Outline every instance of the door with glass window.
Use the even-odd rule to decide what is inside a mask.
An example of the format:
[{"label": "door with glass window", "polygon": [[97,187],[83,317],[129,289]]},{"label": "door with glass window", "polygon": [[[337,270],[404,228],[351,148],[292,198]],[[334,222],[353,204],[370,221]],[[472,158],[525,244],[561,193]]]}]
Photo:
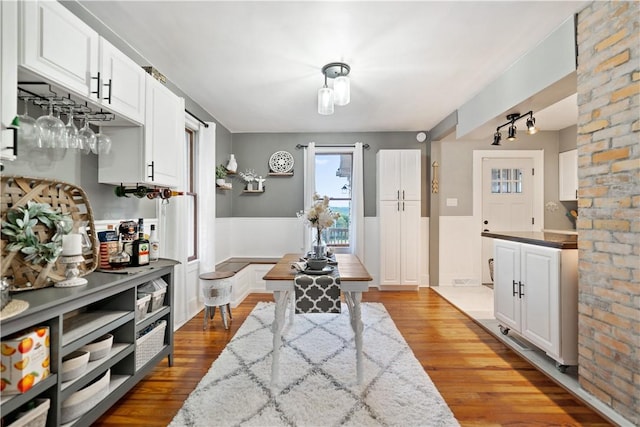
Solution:
[{"label": "door with glass window", "polygon": [[[482,184],[483,188],[482,219],[482,230],[494,232],[501,231],[533,231],[535,227],[533,205],[533,167],[534,163],[532,158],[483,158]],[[492,257],[493,249],[492,239],[484,238],[482,247],[483,253],[483,283],[491,283],[488,260]]]}]

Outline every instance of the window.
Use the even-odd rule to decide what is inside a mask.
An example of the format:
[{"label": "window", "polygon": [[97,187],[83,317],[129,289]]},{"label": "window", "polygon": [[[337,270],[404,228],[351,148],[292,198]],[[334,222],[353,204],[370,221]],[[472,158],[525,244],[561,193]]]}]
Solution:
[{"label": "window", "polygon": [[197,187],[197,167],[196,156],[197,152],[196,136],[196,132],[186,127],[185,132],[186,168],[185,166],[186,178],[185,198],[187,206],[187,222],[186,226],[187,234],[187,241],[188,261],[192,261],[198,259],[198,200],[196,191]]},{"label": "window", "polygon": [[332,227],[324,231],[324,238],[328,246],[333,247],[344,247],[348,248],[350,245],[350,234],[349,230],[351,214],[352,200],[351,190],[353,157],[351,153],[347,154],[343,153],[316,153],[315,160],[315,188],[317,193],[321,196],[329,196],[330,200],[330,207],[332,211],[340,213],[340,218],[336,221]]},{"label": "window", "polygon": [[491,173],[491,192],[496,194],[501,193],[505,194],[508,193],[522,193],[522,186],[523,178],[522,169],[508,169],[492,168]]}]

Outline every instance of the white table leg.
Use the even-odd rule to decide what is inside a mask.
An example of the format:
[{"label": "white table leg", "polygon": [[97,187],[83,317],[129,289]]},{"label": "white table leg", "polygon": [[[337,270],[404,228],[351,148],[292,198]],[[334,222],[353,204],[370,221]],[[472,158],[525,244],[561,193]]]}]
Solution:
[{"label": "white table leg", "polygon": [[344,292],[345,297],[345,301],[349,310],[351,325],[355,335],[356,351],[357,384],[362,384],[363,378],[363,362],[362,347],[363,343],[362,341],[363,323],[361,317],[361,306],[360,304],[362,296],[362,292],[354,291]]},{"label": "white table leg", "polygon": [[276,304],[273,323],[272,325],[273,341],[273,351],[271,377],[271,385],[275,386],[279,378],[279,361],[281,342],[281,335],[284,324],[286,310],[289,299],[290,291],[274,291],[274,297]]}]

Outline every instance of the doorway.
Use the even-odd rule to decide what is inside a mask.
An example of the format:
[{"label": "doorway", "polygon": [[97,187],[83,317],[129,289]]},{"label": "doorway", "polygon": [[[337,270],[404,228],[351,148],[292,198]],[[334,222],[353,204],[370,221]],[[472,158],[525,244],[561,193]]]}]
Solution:
[{"label": "doorway", "polygon": [[[483,231],[532,231],[534,226],[533,199],[533,176],[534,170],[532,158],[483,158],[482,165],[482,217]],[[488,284],[492,283],[489,260],[493,258],[493,245],[492,239],[482,238],[482,284]]]}]

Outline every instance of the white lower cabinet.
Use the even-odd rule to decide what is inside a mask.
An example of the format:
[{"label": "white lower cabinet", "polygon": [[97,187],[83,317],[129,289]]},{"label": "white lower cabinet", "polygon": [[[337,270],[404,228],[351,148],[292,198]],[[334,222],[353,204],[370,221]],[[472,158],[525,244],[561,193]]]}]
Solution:
[{"label": "white lower cabinet", "polygon": [[559,369],[563,372],[568,365],[577,365],[577,326],[578,314],[577,299],[578,295],[577,282],[577,249],[566,250],[496,239],[494,243],[494,311],[502,332],[505,336],[511,330],[519,334],[541,349],[556,362]]}]

